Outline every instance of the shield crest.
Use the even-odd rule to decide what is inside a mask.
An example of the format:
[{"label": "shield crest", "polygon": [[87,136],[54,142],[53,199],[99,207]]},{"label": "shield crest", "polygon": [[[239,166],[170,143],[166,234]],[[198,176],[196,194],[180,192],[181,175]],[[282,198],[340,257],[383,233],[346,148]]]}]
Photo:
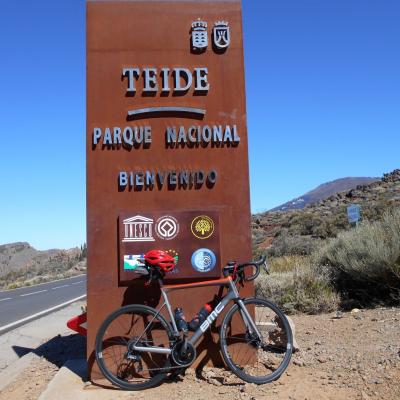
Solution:
[{"label": "shield crest", "polygon": [[228,47],[230,43],[230,29],[227,22],[221,21],[219,21],[215,23],[213,30],[213,38],[214,44],[217,48],[222,49],[224,49]]},{"label": "shield crest", "polygon": [[207,32],[205,31],[193,31],[192,36],[192,44],[193,48],[202,49],[202,48],[206,48],[208,43],[207,36]]},{"label": "shield crest", "polygon": [[198,19],[198,20],[193,22],[192,25],[192,32],[191,36],[192,42],[192,48],[195,50],[201,50],[206,48],[208,44],[207,29],[207,23]]}]

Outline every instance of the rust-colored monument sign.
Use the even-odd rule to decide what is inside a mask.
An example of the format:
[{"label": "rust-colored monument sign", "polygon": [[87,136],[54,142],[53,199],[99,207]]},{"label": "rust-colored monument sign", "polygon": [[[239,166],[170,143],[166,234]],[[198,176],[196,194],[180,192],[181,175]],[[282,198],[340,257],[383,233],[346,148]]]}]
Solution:
[{"label": "rust-colored monument sign", "polygon": [[[140,255],[151,249],[160,249],[170,252],[178,261],[176,271],[167,275],[167,279],[174,282],[218,278],[225,263],[230,260],[247,261],[251,258],[248,161],[241,14],[241,2],[237,0],[219,1],[87,1],[87,231],[88,253],[88,359],[92,360],[96,332],[107,315],[120,306],[131,303],[144,303],[156,306],[159,300],[159,291],[151,286],[144,288],[144,280],[134,272],[140,262]],[[208,287],[189,292],[180,290],[172,300],[175,306],[183,306],[188,319],[216,294],[216,289]],[[210,335],[207,345],[211,350],[207,354],[201,344],[198,350],[200,362],[221,363]],[[249,295],[252,288],[244,288],[244,295]]]}]

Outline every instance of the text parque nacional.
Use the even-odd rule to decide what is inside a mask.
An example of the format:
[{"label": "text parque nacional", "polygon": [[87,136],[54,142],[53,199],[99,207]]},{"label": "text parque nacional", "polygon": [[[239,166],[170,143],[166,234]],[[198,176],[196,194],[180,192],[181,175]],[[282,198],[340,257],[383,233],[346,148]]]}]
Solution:
[{"label": "text parque nacional", "polygon": [[[193,125],[186,127],[182,125],[178,126],[168,126],[164,132],[165,142],[167,145],[176,144],[183,144],[188,143],[193,144],[200,143],[205,144],[209,143],[232,144],[238,144],[240,139],[236,125]],[[142,145],[148,147],[152,142],[152,127],[147,125],[145,126],[127,126],[123,128],[119,127],[108,127],[102,128],[96,127],[93,129],[92,142],[93,146],[101,145],[102,146],[115,146],[119,145],[132,146]]]}]

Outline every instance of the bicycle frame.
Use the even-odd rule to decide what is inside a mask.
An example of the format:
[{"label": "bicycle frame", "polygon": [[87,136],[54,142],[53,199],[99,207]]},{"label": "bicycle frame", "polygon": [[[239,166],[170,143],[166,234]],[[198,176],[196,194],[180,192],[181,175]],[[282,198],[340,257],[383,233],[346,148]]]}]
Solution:
[{"label": "bicycle frame", "polygon": [[[166,307],[168,313],[172,324],[174,336],[179,338],[180,334],[177,328],[174,316],[168,297],[169,292],[177,290],[210,286],[224,286],[229,288],[228,292],[221,300],[207,318],[194,333],[188,341],[191,345],[195,346],[205,332],[210,328],[212,324],[230,301],[233,301],[238,304],[244,322],[251,333],[256,333],[260,339],[261,335],[255,323],[240,297],[235,283],[229,275],[227,278],[207,281],[184,284],[172,285],[163,285],[161,281],[160,282],[161,291],[164,302],[157,310],[156,316],[149,322],[148,326],[150,326],[153,321],[160,313],[163,308]],[[147,329],[147,326],[144,331],[136,341],[135,345],[133,345],[133,349],[137,351],[165,354],[170,354],[172,350],[162,347],[151,346],[145,347],[136,345],[145,333]]]}]

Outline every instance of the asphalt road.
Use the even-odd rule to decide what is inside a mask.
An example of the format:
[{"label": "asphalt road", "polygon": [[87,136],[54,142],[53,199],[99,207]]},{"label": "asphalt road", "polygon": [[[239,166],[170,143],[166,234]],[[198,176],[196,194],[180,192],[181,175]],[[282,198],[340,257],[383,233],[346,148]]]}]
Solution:
[{"label": "asphalt road", "polygon": [[51,312],[59,306],[66,305],[70,301],[86,295],[86,275],[81,275],[75,277],[23,288],[0,292],[0,334],[24,323]]}]

